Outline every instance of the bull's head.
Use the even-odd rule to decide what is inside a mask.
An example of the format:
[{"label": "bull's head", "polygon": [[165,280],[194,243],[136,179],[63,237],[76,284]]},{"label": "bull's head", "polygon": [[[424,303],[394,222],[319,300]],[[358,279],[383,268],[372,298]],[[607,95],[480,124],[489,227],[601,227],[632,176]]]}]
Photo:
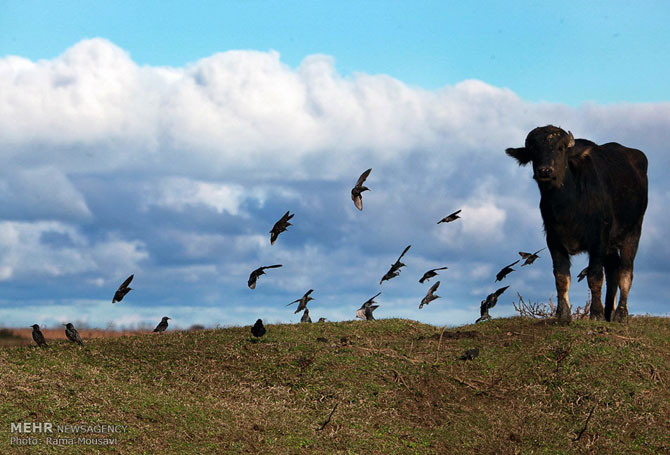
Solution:
[{"label": "bull's head", "polygon": [[570,160],[578,159],[585,151],[575,146],[575,141],[572,133],[551,125],[536,128],[529,133],[525,142],[525,147],[506,149],[506,153],[517,160],[521,166],[532,161],[534,173],[533,177],[540,186],[558,187],[562,185]]}]

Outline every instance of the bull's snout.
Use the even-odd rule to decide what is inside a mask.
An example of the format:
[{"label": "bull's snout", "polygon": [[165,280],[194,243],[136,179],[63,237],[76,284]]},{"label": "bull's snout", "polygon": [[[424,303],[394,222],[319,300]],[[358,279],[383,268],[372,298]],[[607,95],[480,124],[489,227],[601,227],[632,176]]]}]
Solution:
[{"label": "bull's snout", "polygon": [[535,173],[535,179],[545,180],[546,179],[550,179],[554,176],[554,171],[553,167],[547,167],[538,167]]}]

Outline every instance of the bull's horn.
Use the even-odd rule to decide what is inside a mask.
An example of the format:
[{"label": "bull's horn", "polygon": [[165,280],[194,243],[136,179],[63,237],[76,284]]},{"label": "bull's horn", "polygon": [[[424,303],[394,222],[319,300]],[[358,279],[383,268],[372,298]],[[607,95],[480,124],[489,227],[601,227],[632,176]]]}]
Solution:
[{"label": "bull's horn", "polygon": [[575,142],[573,134],[569,130],[569,142],[567,147],[570,148],[574,147],[575,146]]}]

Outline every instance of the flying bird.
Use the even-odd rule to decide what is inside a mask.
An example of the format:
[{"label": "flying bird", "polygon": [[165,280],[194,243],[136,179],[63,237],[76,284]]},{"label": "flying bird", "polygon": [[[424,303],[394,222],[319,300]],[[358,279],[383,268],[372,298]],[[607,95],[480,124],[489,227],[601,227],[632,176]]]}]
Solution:
[{"label": "flying bird", "polygon": [[251,332],[254,337],[259,338],[263,336],[266,332],[265,326],[264,328],[261,318],[260,320],[259,318],[251,329]]},{"label": "flying bird", "polygon": [[168,327],[168,322],[166,322],[172,318],[167,317],[163,317],[159,324],[156,327],[153,331],[153,332],[157,332],[161,333],[165,331]]},{"label": "flying bird", "polygon": [[521,252],[520,250],[519,254],[523,260],[525,258],[525,262],[521,265],[523,266],[527,265],[531,265],[535,260],[539,258],[538,253],[547,248],[545,247],[533,253]]},{"label": "flying bird", "polygon": [[587,275],[588,270],[588,266],[581,270],[580,273],[578,275],[578,282],[582,281]]},{"label": "flying bird", "polygon": [[438,275],[437,271],[440,270],[445,270],[449,268],[445,266],[445,267],[438,268],[432,269],[424,273],[422,277],[419,281],[419,283],[424,283],[424,282],[429,280],[429,279]]},{"label": "flying bird", "polygon": [[370,189],[363,185],[363,184],[371,172],[371,168],[361,174],[355,185],[351,191],[351,197],[356,207],[357,208],[362,211],[363,207],[362,206],[362,195],[361,193]]},{"label": "flying bird", "polygon": [[128,287],[130,283],[134,278],[134,274],[132,274],[121,284],[115,293],[113,298],[112,303],[120,302],[124,298],[126,294],[132,290],[132,288]]},{"label": "flying bird", "polygon": [[78,332],[74,327],[72,323],[68,323],[66,324],[62,324],[66,327],[65,332],[67,339],[80,345],[83,345],[83,342]]},{"label": "flying bird", "polygon": [[437,224],[443,223],[448,223],[460,218],[459,213],[460,213],[462,209],[460,209],[455,212],[452,213],[438,221]]},{"label": "flying bird", "polygon": [[280,233],[286,231],[288,227],[292,225],[289,221],[295,214],[289,214],[288,210],[282,217],[281,219],[276,222],[270,232],[271,236],[270,240],[272,245],[274,244],[278,237]]},{"label": "flying bird", "polygon": [[251,273],[248,280],[248,287],[251,289],[255,289],[256,285],[256,282],[259,276],[265,274],[264,270],[266,269],[283,267],[281,263],[276,265],[264,266],[258,268],[251,272]]},{"label": "flying bird", "polygon": [[496,276],[496,280],[494,281],[500,281],[506,277],[507,275],[513,271],[512,266],[513,266],[519,262],[521,260],[518,260],[508,265],[501,269]]},{"label": "flying bird", "polygon": [[381,294],[380,292],[374,296],[366,301],[362,305],[356,313],[356,317],[359,318],[369,320],[375,320],[373,313],[375,309],[379,307],[379,305],[373,305],[373,303],[377,303],[373,300]]},{"label": "flying bird", "polygon": [[421,301],[419,308],[420,310],[425,305],[427,305],[432,301],[436,299],[440,298],[440,296],[434,294],[434,293],[438,288],[440,284],[440,281],[435,282],[428,291],[426,295]]},{"label": "flying bird", "polygon": [[48,346],[45,340],[44,336],[40,330],[39,325],[34,323],[31,327],[33,328],[32,336],[37,345],[41,347],[46,347]]},{"label": "flying bird", "polygon": [[309,315],[309,311],[306,307],[304,310],[304,312],[301,318],[301,323],[312,323],[312,321]]},{"label": "flying bird", "polygon": [[380,286],[383,281],[392,279],[400,274],[400,268],[406,265],[400,261],[410,248],[412,245],[408,245],[395,263],[391,265],[391,267],[388,272],[384,275],[380,281]]},{"label": "flying bird", "polygon": [[296,314],[304,309],[306,309],[307,303],[312,300],[315,300],[309,295],[315,290],[311,289],[309,289],[300,299],[296,299],[285,306],[289,306],[294,303],[298,303],[299,302],[298,306],[294,314]]},{"label": "flying bird", "polygon": [[480,317],[475,322],[485,321],[483,320],[492,319],[488,312],[492,308],[496,305],[498,297],[508,289],[510,285],[497,289],[495,292],[488,295],[485,300],[482,300],[480,306]]}]

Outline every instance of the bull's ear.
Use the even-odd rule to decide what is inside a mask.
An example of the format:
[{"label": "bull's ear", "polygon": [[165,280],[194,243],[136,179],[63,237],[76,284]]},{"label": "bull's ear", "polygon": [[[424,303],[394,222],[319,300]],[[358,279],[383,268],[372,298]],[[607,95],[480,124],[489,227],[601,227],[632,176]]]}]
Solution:
[{"label": "bull's ear", "polygon": [[518,161],[520,165],[525,165],[532,160],[531,154],[526,147],[522,147],[518,148],[506,148],[506,154],[514,158]]},{"label": "bull's ear", "polygon": [[568,155],[569,159],[573,164],[578,163],[583,160],[587,158],[590,154],[592,147],[588,145],[577,145],[568,149],[569,153]]}]

